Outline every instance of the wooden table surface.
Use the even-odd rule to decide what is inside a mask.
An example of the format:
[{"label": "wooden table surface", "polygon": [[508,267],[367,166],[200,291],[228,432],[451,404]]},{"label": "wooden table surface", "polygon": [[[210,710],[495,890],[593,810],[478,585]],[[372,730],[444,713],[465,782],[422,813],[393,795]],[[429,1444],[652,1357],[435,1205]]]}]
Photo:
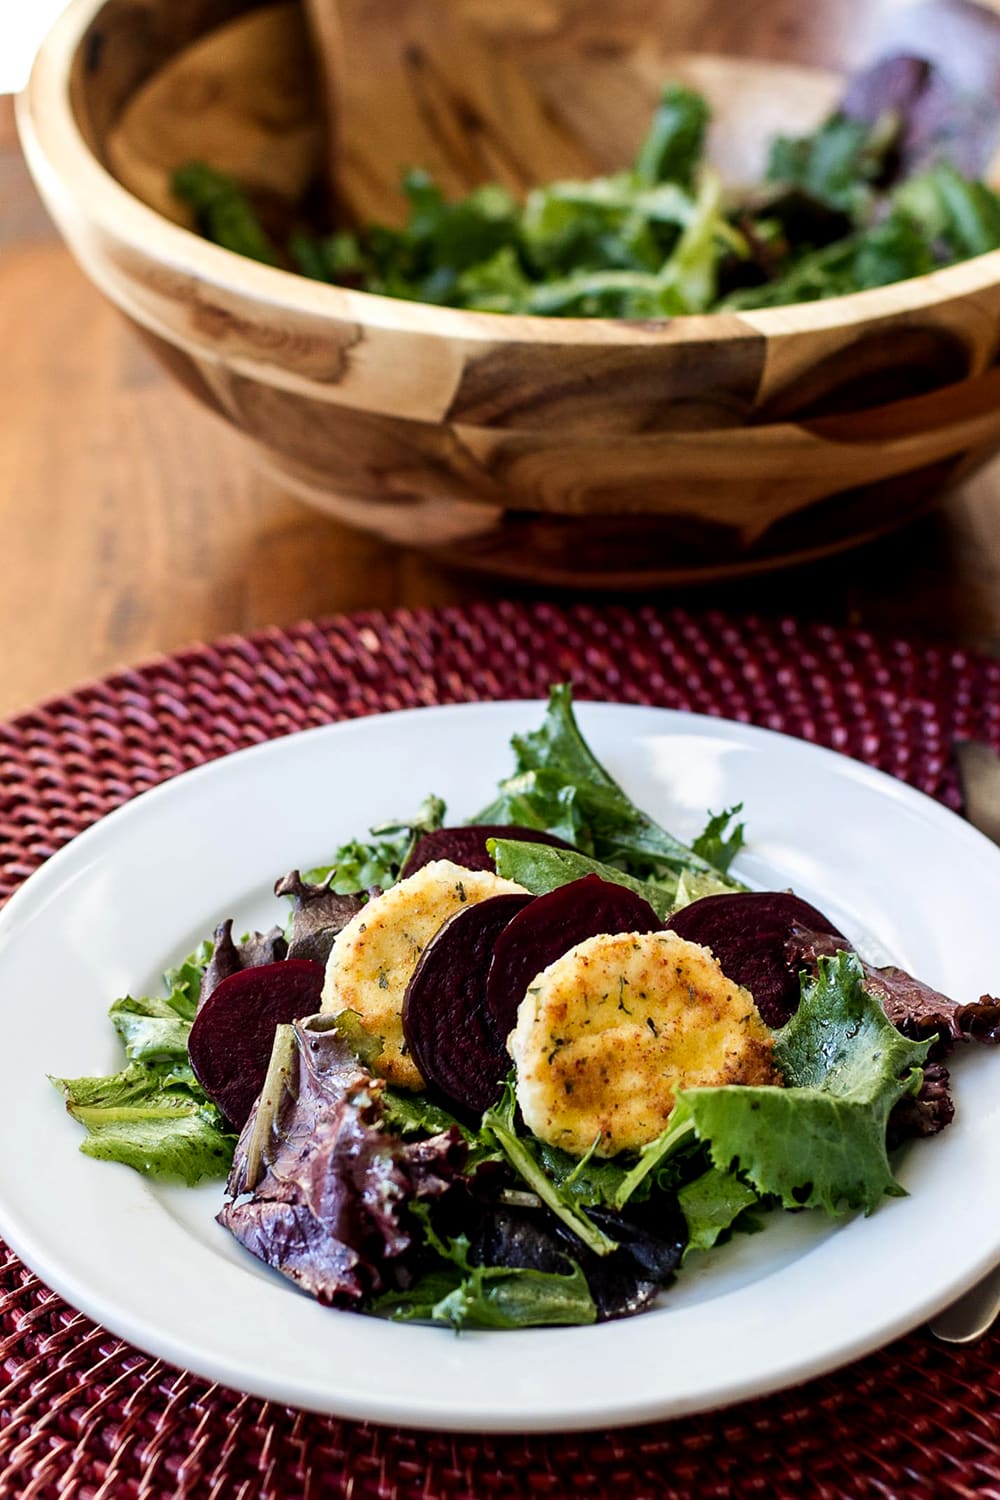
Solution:
[{"label": "wooden table surface", "polygon": [[[84,681],[198,640],[345,610],[436,604],[512,594],[511,588],[457,575],[329,521],[252,470],[239,439],[169,381],[69,257],[34,193],[19,152],[10,100],[0,99],[0,719]],[[698,607],[794,614],[969,645],[1000,655],[1000,459],[924,518],[894,537],[814,566],[747,582],[656,596]]]}]

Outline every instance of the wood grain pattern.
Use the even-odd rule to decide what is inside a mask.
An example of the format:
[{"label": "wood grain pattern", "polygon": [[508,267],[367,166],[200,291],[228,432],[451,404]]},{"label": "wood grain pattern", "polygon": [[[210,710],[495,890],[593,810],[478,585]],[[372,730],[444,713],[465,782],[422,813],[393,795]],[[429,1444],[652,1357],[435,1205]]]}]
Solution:
[{"label": "wood grain pattern", "polygon": [[[680,79],[704,90],[718,119],[711,150],[721,169],[738,181],[760,172],[767,140],[778,128],[809,127],[836,97],[836,73],[796,65],[802,54],[814,65],[819,54],[843,67],[845,50],[808,50],[780,4],[764,6],[755,38],[768,61],[710,55],[727,49],[717,21],[721,8],[658,3],[609,7],[596,0],[413,0],[304,0],[323,79],[329,134],[327,156],[335,200],[358,222],[400,222],[406,211],[398,186],[403,170],[417,162],[434,174],[450,197],[494,180],[520,195],[539,182],[617,170],[634,156],[666,77]],[[855,21],[858,6],[834,6]]]},{"label": "wood grain pattern", "polygon": [[[499,318],[379,299],[316,284],[236,258],[143,211],[95,169],[59,122],[59,76],[73,72],[75,105],[110,162],[129,152],[149,166],[150,117],[164,133],[187,66],[206,100],[204,129],[230,129],[243,150],[269,128],[251,100],[288,98],[288,59],[302,43],[294,6],[259,7],[186,50],[163,44],[168,74],[151,77],[148,34],[142,41],[144,88],[129,96],[120,78],[141,71],[124,23],[130,0],[79,0],[80,15],[93,15],[82,44],[44,57],[28,95],[27,137],[50,207],[79,260],[189,390],[248,438],[247,450],[267,472],[339,518],[408,546],[435,548],[450,559],[510,577],[616,587],[736,575],[822,554],[901,524],[957,473],[968,473],[1000,444],[996,367],[1000,308],[1000,252],[915,282],[810,307],[656,323]],[[752,29],[737,4],[603,7],[594,0],[437,0],[434,6],[384,0],[344,0],[337,45],[353,65],[332,71],[371,120],[357,179],[378,191],[398,112],[408,136],[461,186],[516,163],[516,187],[578,162],[600,166],[602,99],[632,100],[621,129],[641,130],[659,79],[682,43],[714,49],[684,64],[700,73],[734,146],[743,121],[774,123],[774,97],[814,118],[832,97],[828,65],[810,92],[804,61],[848,62],[879,14],[879,5],[802,8],[755,6]],[[414,46],[442,86],[432,110],[411,76],[389,65]],[[196,109],[175,130],[190,155]],[[740,34],[754,63],[723,55]],[[314,0],[314,25],[330,20],[329,0]],[[234,76],[253,61],[255,88],[241,87]],[[164,135],[157,147],[161,175],[174,149]],[[140,173],[130,179],[152,203],[160,201]],[[749,124],[741,132],[748,161],[756,148]],[[827,34],[835,11],[842,29],[835,47]]]},{"label": "wood grain pattern", "polygon": [[197,157],[235,176],[252,191],[297,205],[322,170],[322,129],[307,37],[296,5],[286,5],[251,12],[225,27],[223,53],[212,35],[194,42],[161,68],[129,98],[104,142],[104,156],[113,174],[131,193],[168,218],[193,228],[193,218],[171,191],[170,180],[178,165]]},{"label": "wood grain pattern", "polygon": [[[332,521],[244,462],[243,439],[195,405],[73,264],[32,191],[15,142],[9,101],[0,100],[0,341],[7,352],[0,381],[0,718],[92,677],[196,641],[347,609],[460,602],[488,594],[493,586],[482,575],[447,573],[418,552],[405,551]],[[1000,650],[1000,466],[995,461],[953,494],[939,511],[849,556],[680,596],[693,606],[792,614]],[[571,540],[547,537],[557,559]],[[615,528],[601,548],[600,563],[618,534]]]}]

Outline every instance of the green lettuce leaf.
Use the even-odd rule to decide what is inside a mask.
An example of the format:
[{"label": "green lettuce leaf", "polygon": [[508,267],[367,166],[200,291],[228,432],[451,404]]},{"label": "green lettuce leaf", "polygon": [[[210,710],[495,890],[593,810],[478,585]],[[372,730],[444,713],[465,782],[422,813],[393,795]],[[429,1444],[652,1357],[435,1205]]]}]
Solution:
[{"label": "green lettuce leaf", "polygon": [[500,784],[498,797],[472,821],[484,823],[520,823],[558,833],[587,855],[603,863],[616,865],[633,878],[660,880],[683,871],[718,877],[721,873],[711,862],[678,840],[637,807],[594,756],[579,730],[573,711],[571,687],[565,684],[553,686],[544,722],[537,731],[513,737],[516,772]]},{"label": "green lettuce leaf", "polygon": [[386,1129],[403,1136],[423,1135],[430,1136],[457,1127],[467,1138],[472,1133],[449,1111],[433,1102],[425,1094],[415,1094],[386,1084],[381,1096],[383,1108],[382,1116]]},{"label": "green lettuce leaf", "polygon": [[725,876],[733,860],[745,845],[745,824],[733,822],[742,809],[742,802],[717,814],[710,814],[705,829],[692,843],[692,850]]},{"label": "green lettuce leaf", "polygon": [[538,1162],[561,1193],[566,1194],[583,1206],[612,1207],[626,1171],[616,1160],[596,1156],[596,1138],[590,1150],[583,1158],[576,1158],[556,1147],[541,1141],[534,1142]]},{"label": "green lettuce leaf", "polygon": [[680,85],[669,85],[662,90],[660,102],[635,160],[634,170],[636,179],[645,186],[663,182],[674,182],[690,188],[703,151],[705,134],[709,120],[709,110],[704,97]]},{"label": "green lettuce leaf", "polygon": [[950,259],[960,260],[996,249],[1000,244],[1000,197],[985,183],[966,178],[948,161],[939,161],[925,172],[904,183],[892,196],[896,214],[907,214],[914,225],[919,227],[927,241],[943,241],[950,252]]},{"label": "green lettuce leaf", "polygon": [[575,852],[520,840],[489,839],[487,845],[495,860],[497,872],[501,877],[515,881],[534,895],[541,895],[591,874],[629,889],[646,900],[663,920],[677,907],[678,880],[671,877],[658,881],[635,879],[616,868]]},{"label": "green lettuce leaf", "polygon": [[115,1028],[124,1045],[127,1059],[131,1062],[171,1062],[187,1065],[187,1044],[192,1022],[179,1016],[168,998],[150,997],[125,997],[114,1002],[109,1013]]},{"label": "green lettuce leaf", "polygon": [[212,955],[213,943],[206,941],[174,968],[168,969],[163,976],[167,995],[154,997],[124,997],[114,1002],[109,1013],[114,1026],[124,1045],[128,1062],[169,1063],[186,1070],[193,1083],[193,1077],[187,1065],[187,1046],[191,1023],[196,1014],[203,973]]},{"label": "green lettuce leaf", "polygon": [[540,1143],[533,1138],[519,1135],[516,1128],[516,1098],[512,1084],[508,1080],[501,1101],[483,1115],[481,1134],[488,1142],[491,1138],[510,1165],[531,1191],[596,1254],[602,1256],[609,1254],[617,1248],[617,1242],[597,1226],[588,1216],[571,1186],[555,1181],[549,1174],[540,1156]]},{"label": "green lettuce leaf", "polygon": [[435,1321],[448,1323],[455,1327],[506,1329],[531,1326],[588,1325],[597,1321],[596,1308],[582,1269],[570,1259],[572,1270],[566,1275],[529,1269],[475,1266],[471,1268],[457,1287],[434,1305],[429,1315]]},{"label": "green lettuce leaf", "polygon": [[706,1172],[678,1190],[678,1202],[688,1226],[688,1243],[685,1250],[685,1259],[690,1251],[711,1249],[723,1233],[731,1229],[745,1212],[759,1202],[758,1193],[733,1173],[710,1167]]},{"label": "green lettuce leaf", "polygon": [[810,135],[797,138],[778,136],[772,141],[766,175],[768,180],[799,188],[809,197],[855,217],[863,212],[869,200],[872,183],[882,169],[886,152],[892,143],[876,126],[835,113]]},{"label": "green lettuce leaf", "polygon": [[214,242],[236,253],[269,265],[277,265],[279,261],[277,250],[264,228],[246,192],[234,178],[200,161],[189,161],[174,172],[171,182],[172,192],[192,210],[201,233]]},{"label": "green lettuce leaf", "polygon": [[121,1162],[149,1176],[182,1180],[190,1186],[207,1177],[224,1177],[230,1169],[236,1137],[226,1130],[221,1114],[195,1086],[168,1069],[133,1063],[116,1076],[51,1079],[64,1095],[69,1113],[86,1127],[88,1133],[80,1148],[84,1154],[100,1159]]},{"label": "green lettuce leaf", "polygon": [[203,972],[211,956],[213,944],[209,940],[164,975],[167,994],[159,997],[123,997],[112,1004],[109,1014],[125,1048],[128,1065],[122,1072],[106,1076],[50,1079],[63,1094],[70,1114],[86,1127],[87,1135],[79,1147],[85,1155],[127,1164],[148,1176],[182,1180],[191,1185],[206,1177],[225,1177],[231,1163],[236,1137],[227,1130],[221,1114],[202,1091],[189,1064],[187,1043],[197,1005]]}]

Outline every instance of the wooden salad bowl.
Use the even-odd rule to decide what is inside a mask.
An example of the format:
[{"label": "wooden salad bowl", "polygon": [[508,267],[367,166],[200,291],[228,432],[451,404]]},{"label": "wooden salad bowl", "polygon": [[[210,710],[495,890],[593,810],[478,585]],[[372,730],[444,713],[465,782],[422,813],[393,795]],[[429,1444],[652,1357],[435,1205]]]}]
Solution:
[{"label": "wooden salad bowl", "polygon": [[[193,234],[168,186],[172,168],[199,155],[280,200],[296,201],[325,170],[326,125],[338,104],[314,77],[303,7],[222,0],[74,0],[45,41],[18,113],[27,156],[43,196],[79,262],[190,393],[245,435],[256,463],[301,496],[349,523],[479,570],[547,584],[626,587],[723,578],[809,559],[873,537],[903,523],[1000,446],[1000,251],[894,286],[789,308],[643,322],[503,316],[420,305],[321,284],[233,255]],[[344,107],[335,136],[345,182],[394,181],[405,162],[387,160],[400,133],[375,127],[401,109],[420,122],[412,139],[459,188],[498,176],[521,189],[568,171],[611,171],[628,163],[667,78],[700,86],[715,110],[710,156],[735,181],[760,171],[770,135],[812,127],[833,104],[843,73],[899,43],[961,65],[992,84],[999,72],[998,20],[962,0],[903,8],[876,0],[757,0],[436,0],[467,27],[468,49],[440,42],[430,62],[421,38],[429,0],[353,0],[353,46],[373,50],[343,72]]]}]

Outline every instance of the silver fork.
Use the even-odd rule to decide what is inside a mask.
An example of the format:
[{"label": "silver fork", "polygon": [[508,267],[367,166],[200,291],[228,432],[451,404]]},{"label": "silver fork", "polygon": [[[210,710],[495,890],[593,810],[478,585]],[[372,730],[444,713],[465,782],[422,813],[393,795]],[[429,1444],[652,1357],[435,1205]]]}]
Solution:
[{"label": "silver fork", "polygon": [[[979,830],[1000,846],[1000,759],[989,746],[975,741],[958,742],[954,747],[964,799],[966,818]],[[930,1321],[930,1330],[937,1338],[950,1343],[972,1342],[988,1331],[1000,1313],[1000,1264],[961,1297]]]}]

